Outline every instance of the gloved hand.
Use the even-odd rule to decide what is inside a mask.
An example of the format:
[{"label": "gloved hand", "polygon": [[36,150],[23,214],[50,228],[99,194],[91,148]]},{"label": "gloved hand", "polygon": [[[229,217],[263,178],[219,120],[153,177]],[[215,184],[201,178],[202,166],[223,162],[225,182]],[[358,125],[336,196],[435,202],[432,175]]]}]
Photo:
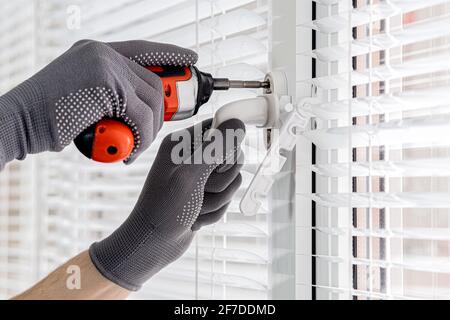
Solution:
[{"label": "gloved hand", "polygon": [[[202,133],[212,125],[210,120],[186,130],[184,137],[193,137],[193,148],[190,139],[185,138],[183,145],[187,146],[180,151],[178,139],[181,133],[175,133],[166,137],[163,141],[134,210],[122,225],[107,238],[92,245],[89,252],[92,261],[103,276],[115,283],[129,290],[138,290],[142,284],[160,270],[181,256],[188,248],[197,230],[203,226],[217,222],[225,212],[234,194],[241,184],[242,153],[239,148],[245,134],[244,124],[239,120],[232,119],[220,125],[216,132],[222,134],[224,140],[202,141]],[[171,160],[180,153],[184,162],[178,165]],[[214,155],[214,161],[205,161],[202,153]],[[227,131],[234,135],[226,135]]]},{"label": "gloved hand", "polygon": [[76,43],[67,51],[35,75],[0,98],[0,169],[8,162],[14,159],[23,159],[29,153],[36,153],[46,151],[59,151],[69,144],[82,132],[92,124],[105,117],[122,118],[133,130],[136,144],[132,154],[126,162],[130,163],[151,144],[163,123],[163,92],[160,78],[141,66],[152,65],[192,65],[197,61],[197,53],[176,46],[142,41],[133,41],[106,43],[89,40],[83,40]]}]

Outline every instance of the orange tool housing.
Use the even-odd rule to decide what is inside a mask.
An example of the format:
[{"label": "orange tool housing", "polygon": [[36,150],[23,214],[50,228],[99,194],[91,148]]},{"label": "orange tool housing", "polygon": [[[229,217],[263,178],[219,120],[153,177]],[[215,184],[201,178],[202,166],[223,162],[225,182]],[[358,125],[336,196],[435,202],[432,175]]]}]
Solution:
[{"label": "orange tool housing", "polygon": [[177,68],[172,67],[152,66],[145,67],[156,74],[161,78],[163,87],[164,95],[164,121],[170,121],[177,112],[179,107],[179,104],[177,88],[177,82],[183,81],[187,81],[191,79],[192,75],[191,69],[189,67]]}]

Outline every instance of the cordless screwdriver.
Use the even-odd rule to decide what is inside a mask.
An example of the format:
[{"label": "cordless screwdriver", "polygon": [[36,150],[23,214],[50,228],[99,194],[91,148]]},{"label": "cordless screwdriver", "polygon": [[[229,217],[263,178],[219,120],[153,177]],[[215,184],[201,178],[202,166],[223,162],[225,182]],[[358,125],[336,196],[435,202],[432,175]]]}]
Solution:
[{"label": "cordless screwdriver", "polygon": [[[239,88],[256,89],[260,88],[267,89],[271,87],[269,81],[252,81],[230,80],[226,78],[215,78],[209,73],[201,72],[196,66],[185,67],[163,66],[150,66],[146,68],[160,77],[162,81],[163,94],[164,98],[164,121],[173,121],[187,119],[197,114],[200,107],[209,101],[212,94],[215,90],[228,90],[232,88]],[[88,158],[98,162],[109,163],[113,163],[127,159],[133,151],[135,143],[132,131],[126,124],[115,118],[103,119],[94,124],[79,135],[74,141],[78,150]]]}]

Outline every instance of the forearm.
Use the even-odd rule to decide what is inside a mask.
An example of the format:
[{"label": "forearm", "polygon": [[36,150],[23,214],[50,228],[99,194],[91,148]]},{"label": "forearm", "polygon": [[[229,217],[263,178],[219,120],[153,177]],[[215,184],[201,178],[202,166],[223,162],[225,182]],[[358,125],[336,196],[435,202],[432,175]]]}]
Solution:
[{"label": "forearm", "polygon": [[63,265],[58,268],[31,288],[12,299],[23,300],[31,300],[36,299],[43,300],[70,300],[93,299],[123,299],[127,298],[130,292],[103,277],[92,263],[88,252],[85,251],[71,259]]},{"label": "forearm", "polygon": [[48,125],[47,116],[42,110],[42,97],[38,89],[32,86],[30,81],[26,81],[4,95],[0,97],[0,171],[5,164],[15,159],[24,159],[28,153],[35,153],[50,150],[51,146],[49,137],[52,135],[50,127]]}]

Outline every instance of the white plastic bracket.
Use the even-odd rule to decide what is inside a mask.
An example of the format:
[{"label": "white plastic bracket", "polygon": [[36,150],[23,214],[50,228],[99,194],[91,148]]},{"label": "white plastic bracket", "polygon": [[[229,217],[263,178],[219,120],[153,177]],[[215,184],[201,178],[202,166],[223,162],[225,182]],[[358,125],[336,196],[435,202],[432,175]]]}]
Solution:
[{"label": "white plastic bracket", "polygon": [[[240,209],[243,214],[249,216],[255,215],[261,207],[263,201],[267,196],[275,180],[275,175],[281,171],[287,159],[283,156],[283,152],[292,151],[296,144],[298,134],[305,131],[307,127],[311,117],[310,113],[306,109],[295,107],[292,103],[288,102],[281,107],[287,115],[280,125],[279,131],[273,129],[272,134],[271,144],[267,154],[262,162],[240,202]],[[286,101],[290,101],[290,97],[285,96],[280,98],[280,102]]]},{"label": "white plastic bracket", "polygon": [[266,78],[271,84],[270,88],[266,90],[265,94],[256,98],[237,101],[224,106],[217,111],[214,117],[212,127],[216,128],[225,121],[234,118],[239,119],[248,125],[253,125],[265,129],[269,140],[267,144],[268,152],[257,171],[243,197],[240,204],[240,209],[242,213],[249,216],[257,213],[261,206],[263,201],[267,196],[274,182],[275,175],[281,171],[287,159],[283,155],[284,152],[292,151],[296,144],[298,134],[305,131],[308,125],[311,115],[308,111],[308,106],[312,103],[307,99],[301,101],[296,108],[292,102],[292,97],[288,95],[288,87],[286,75],[281,72],[273,72],[268,74]]}]

